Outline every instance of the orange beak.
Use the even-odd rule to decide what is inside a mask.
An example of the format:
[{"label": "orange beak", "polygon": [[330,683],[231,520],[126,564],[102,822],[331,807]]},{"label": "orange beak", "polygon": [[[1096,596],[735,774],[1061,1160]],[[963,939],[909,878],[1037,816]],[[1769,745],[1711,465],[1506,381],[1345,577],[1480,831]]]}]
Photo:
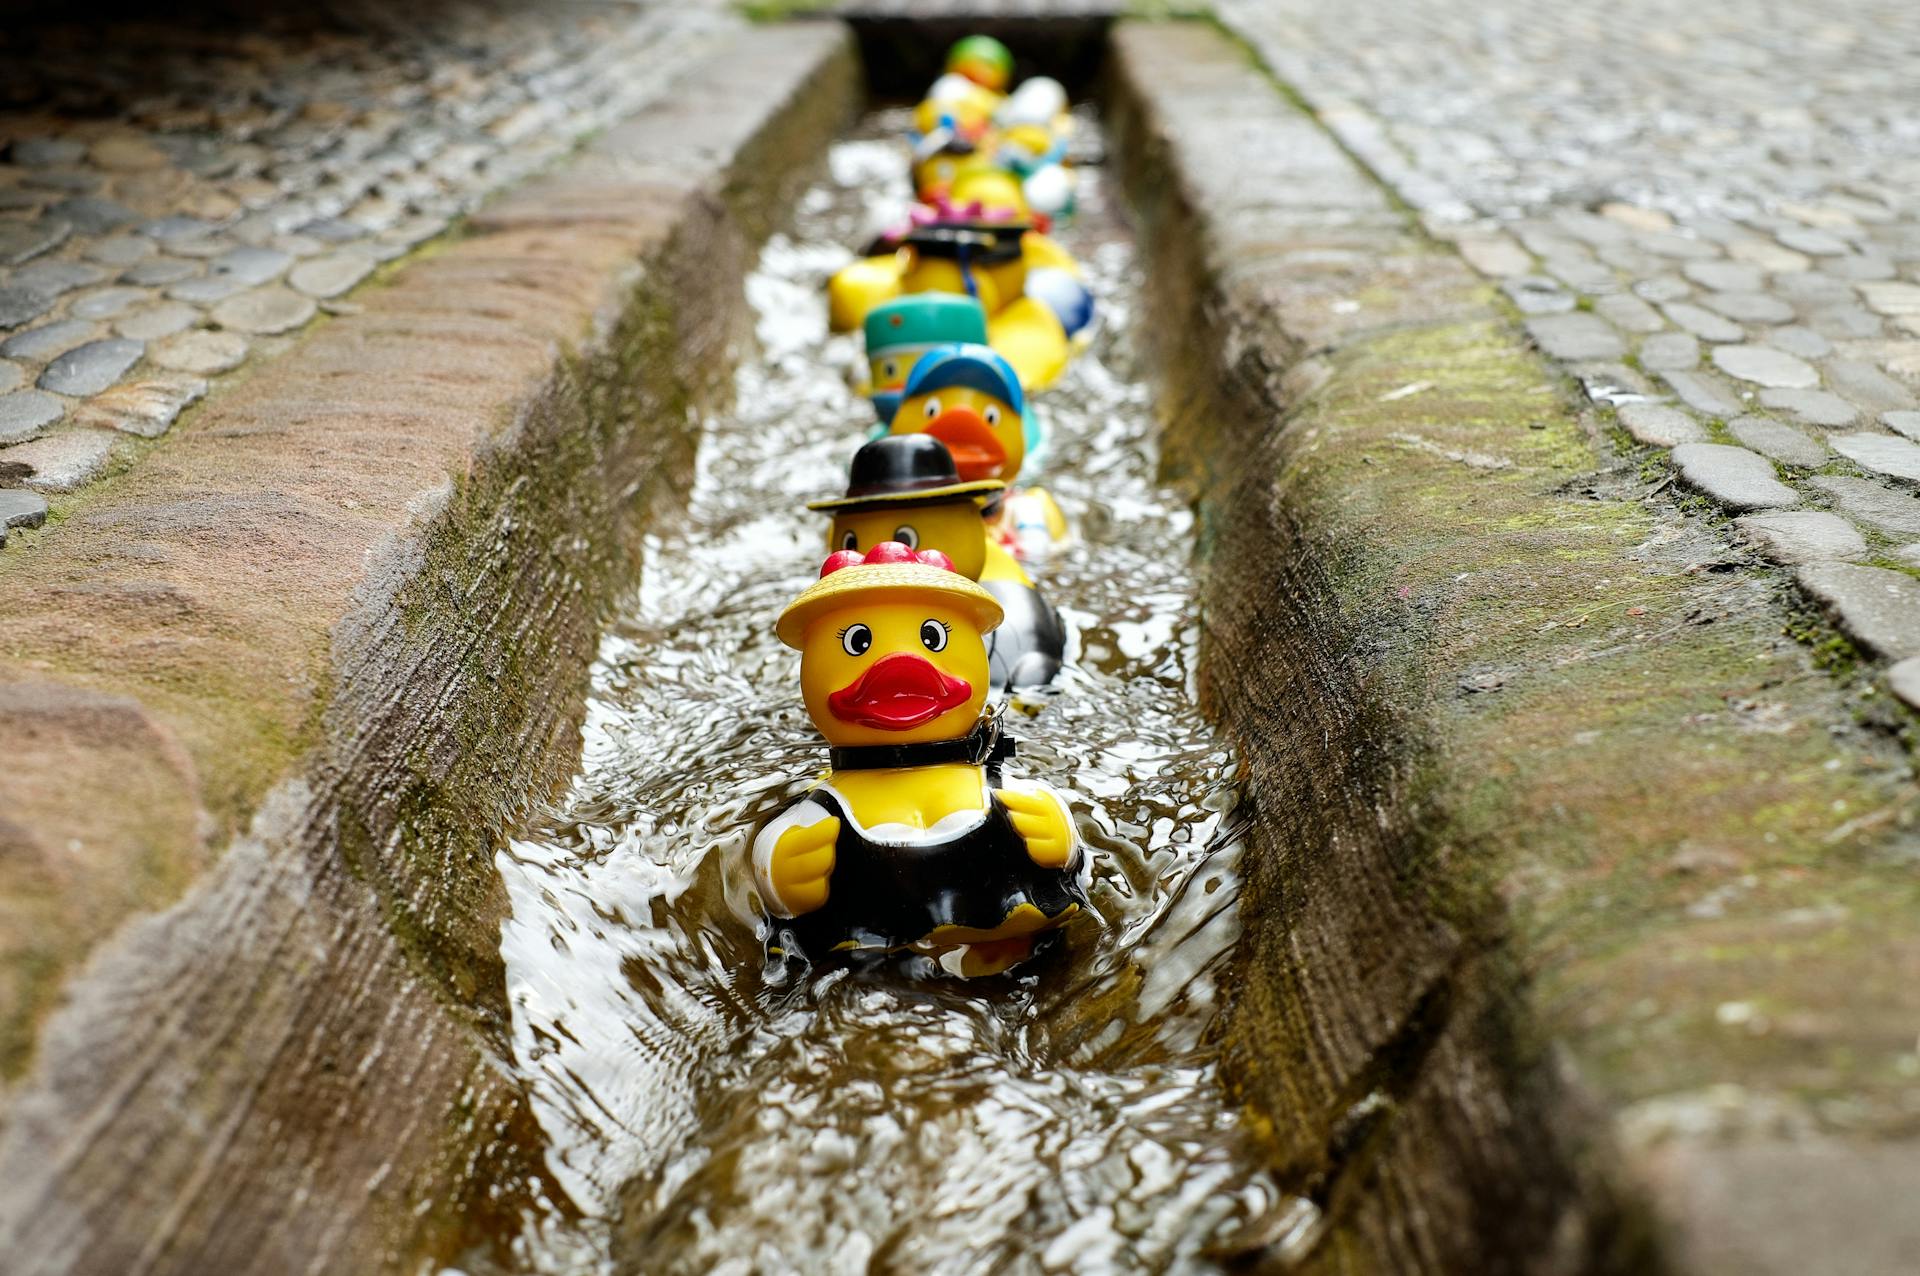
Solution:
[{"label": "orange beak", "polygon": [[961,479],[968,481],[1000,477],[1007,453],[991,428],[979,414],[968,408],[957,407],[945,410],[928,425],[924,432],[943,443],[949,449]]}]

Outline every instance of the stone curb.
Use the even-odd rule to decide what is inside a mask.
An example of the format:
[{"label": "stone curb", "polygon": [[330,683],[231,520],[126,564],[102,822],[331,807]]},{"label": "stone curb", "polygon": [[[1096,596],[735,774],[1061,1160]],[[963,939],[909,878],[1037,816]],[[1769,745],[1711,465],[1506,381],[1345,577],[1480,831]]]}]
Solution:
[{"label": "stone curb", "polygon": [[[1914,844],[1914,795],[1898,743],[1856,727],[1834,684],[1782,630],[1789,622],[1767,581],[1700,570],[1724,551],[1678,533],[1640,500],[1640,484],[1580,422],[1551,371],[1457,256],[1425,239],[1317,123],[1292,109],[1240,46],[1203,24],[1124,23],[1115,33],[1115,152],[1140,212],[1169,339],[1157,352],[1175,389],[1165,455],[1197,485],[1206,558],[1202,692],[1242,748],[1252,846],[1224,1072],[1272,1140],[1283,1189],[1309,1192],[1329,1214],[1312,1270],[1597,1272],[1651,1270],[1763,1230],[1769,1210],[1883,1226],[1892,1198],[1802,1174],[1781,1113],[1821,1128],[1798,1096],[1817,1091],[1861,1118],[1805,1155],[1900,1128],[1906,1087],[1885,1069],[1910,1044],[1917,997],[1880,973],[1915,959],[1910,887],[1891,866]],[[1779,1241],[1809,1270],[1830,1226]],[[1911,1144],[1893,1143],[1885,1158],[1914,1164]]]},{"label": "stone curb", "polygon": [[510,1234],[540,1187],[539,1136],[504,1068],[509,1013],[496,946],[505,902],[491,859],[501,837],[577,758],[581,694],[603,611],[632,578],[641,522],[685,486],[694,408],[722,391],[743,318],[739,281],[786,188],[849,117],[859,87],[845,29],[820,24],[748,31],[683,76],[677,94],[605,133],[575,159],[484,209],[458,241],[412,264],[239,384],[220,389],[135,471],[96,484],[61,511],[55,539],[17,533],[0,586],[1,847],[15,869],[4,888],[0,1052],[13,1079],[0,1144],[0,1246],[11,1273],[414,1270]]}]

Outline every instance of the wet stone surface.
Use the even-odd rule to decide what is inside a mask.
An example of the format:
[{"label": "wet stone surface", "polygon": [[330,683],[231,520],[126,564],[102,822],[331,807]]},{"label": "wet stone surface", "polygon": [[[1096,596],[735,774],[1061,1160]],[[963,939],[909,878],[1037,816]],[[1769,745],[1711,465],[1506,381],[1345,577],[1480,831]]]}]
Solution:
[{"label": "wet stone surface", "polygon": [[[1895,434],[1920,435],[1920,136],[1908,109],[1920,37],[1913,7],[1880,0],[1747,8],[1630,0],[1601,9],[1489,0],[1467,14],[1444,0],[1367,0],[1331,7],[1305,0],[1225,0],[1219,11],[1375,172],[1515,301],[1543,352],[1572,365],[1616,346],[1661,380],[1660,397],[1779,463],[1834,472],[1789,477],[1798,494],[1872,536],[1915,534],[1906,491],[1915,465]],[[1730,507],[1780,483],[1741,461],[1753,481],[1734,484],[1723,454],[1692,452],[1684,477]],[[1621,425],[1645,447],[1698,446],[1704,436],[1648,414],[1637,426],[1622,413]],[[1848,430],[1833,454],[1812,435]]]},{"label": "wet stone surface", "polygon": [[[655,100],[681,68],[739,22],[724,5],[633,2],[557,9],[527,0],[491,0],[450,10],[411,11],[354,3],[313,14],[289,10],[221,26],[212,19],[186,19],[159,32],[136,22],[61,26],[59,16],[12,19],[0,55],[0,372],[0,449],[47,431],[106,424],[148,435],[160,434],[179,412],[177,383],[123,381],[155,366],[200,377],[228,372],[268,345],[247,338],[291,335],[386,262],[440,234],[489,194],[564,157],[576,141]],[[97,450],[98,440],[82,434],[67,451]],[[78,468],[76,485],[100,469]]]}]

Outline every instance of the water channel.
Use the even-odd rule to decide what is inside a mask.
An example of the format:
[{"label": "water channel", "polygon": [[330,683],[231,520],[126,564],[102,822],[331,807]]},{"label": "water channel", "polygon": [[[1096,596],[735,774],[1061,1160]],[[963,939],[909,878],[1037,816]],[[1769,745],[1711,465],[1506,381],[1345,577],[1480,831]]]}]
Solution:
[{"label": "water channel", "polygon": [[799,705],[796,656],[774,640],[772,618],[819,570],[825,523],[803,501],[838,491],[871,413],[847,386],[858,338],[828,335],[822,284],[874,224],[906,207],[901,115],[881,111],[843,140],[747,280],[758,350],[738,371],[732,406],[705,424],[685,510],[655,522],[638,591],[602,641],[577,778],[534,830],[499,853],[514,912],[503,933],[517,1060],[547,1140],[548,1198],[571,1205],[530,1220],[514,1251],[525,1272],[1198,1272],[1260,1241],[1310,1236],[1314,1211],[1273,1184],[1217,1075],[1209,1028],[1219,1008],[1218,972],[1238,933],[1235,758],[1193,706],[1197,633],[1190,512],[1180,494],[1159,484],[1153,396],[1135,348],[1140,272],[1126,223],[1097,166],[1083,168],[1080,216],[1060,237],[1084,265],[1105,313],[1097,338],[1043,403],[1053,432],[1042,480],[1076,523],[1078,537],[1035,572],[1078,630],[1076,655],[1052,694],[1013,706],[1022,769],[1071,791],[1080,832],[1095,851],[1094,912],[1051,950],[1007,977],[964,983],[911,960],[876,971],[794,971],[766,960],[753,928],[744,851],[752,831],[824,765],[824,749]]}]

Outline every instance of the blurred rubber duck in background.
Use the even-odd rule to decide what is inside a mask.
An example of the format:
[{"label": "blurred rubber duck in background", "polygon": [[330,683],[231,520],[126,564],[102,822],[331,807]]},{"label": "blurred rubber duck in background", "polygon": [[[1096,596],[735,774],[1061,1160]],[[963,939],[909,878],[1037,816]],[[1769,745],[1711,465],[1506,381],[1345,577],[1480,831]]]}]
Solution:
[{"label": "blurred rubber duck in background", "polygon": [[985,89],[1003,94],[1011,82],[1014,66],[1014,58],[1009,48],[996,38],[982,34],[974,34],[956,41],[948,51],[945,67],[947,73],[961,76]]},{"label": "blurred rubber duck in background", "polygon": [[987,344],[988,334],[985,310],[976,298],[947,293],[929,292],[899,297],[875,306],[866,316],[863,326],[868,378],[867,391],[883,430],[891,424],[908,377],[924,352],[941,345],[958,343]]},{"label": "blurred rubber duck in background", "polygon": [[962,480],[999,479],[1010,485],[1007,495],[986,510],[989,532],[1015,557],[1041,556],[1068,535],[1066,520],[1053,498],[1041,488],[1012,489],[1031,450],[1025,395],[1010,363],[989,346],[959,344],[926,351],[910,374],[889,432],[895,435],[927,434],[945,445]]},{"label": "blurred rubber duck in background", "polygon": [[819,578],[781,613],[775,629],[780,641],[801,652],[800,681],[807,713],[830,746],[830,768],[816,785],[757,832],[751,850],[754,877],[772,924],[771,950],[817,961],[837,952],[918,950],[936,958],[946,970],[969,977],[998,973],[1031,955],[1037,939],[1083,908],[1086,857],[1065,801],[1050,786],[1005,774],[1011,743],[1000,734],[998,715],[984,715],[989,677],[985,636],[1001,622],[1001,607],[985,589],[952,570],[943,555],[885,541],[866,552],[838,551],[824,562]]},{"label": "blurred rubber duck in background", "polygon": [[902,295],[937,291],[977,298],[987,316],[988,342],[1013,365],[1023,387],[1036,391],[1052,384],[1067,367],[1076,341],[1090,334],[1094,318],[1093,299],[1071,257],[1056,242],[1019,222],[932,223],[882,235],[859,260],[837,272],[829,282],[830,324],[835,332],[858,329],[875,306]]},{"label": "blurred rubber duck in background", "polygon": [[962,479],[947,448],[928,434],[889,435],[864,444],[853,456],[845,495],[809,503],[808,508],[832,516],[827,545],[831,551],[864,551],[888,540],[945,554],[957,572],[979,582],[1000,602],[1005,620],[987,639],[991,680],[996,688],[1035,688],[1051,683],[1064,662],[1069,633],[1062,617],[997,538],[989,535],[983,506],[999,504],[1006,487],[1000,479]]}]

